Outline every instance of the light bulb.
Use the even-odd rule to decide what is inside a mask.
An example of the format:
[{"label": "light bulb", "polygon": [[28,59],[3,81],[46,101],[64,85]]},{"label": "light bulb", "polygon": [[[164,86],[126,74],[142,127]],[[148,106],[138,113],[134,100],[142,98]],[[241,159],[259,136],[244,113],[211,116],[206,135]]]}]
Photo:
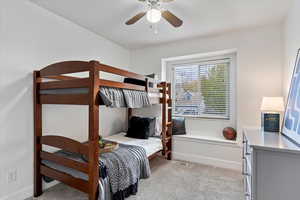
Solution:
[{"label": "light bulb", "polygon": [[147,20],[151,23],[156,23],[160,21],[161,19],[161,11],[157,9],[153,9],[155,8],[151,9],[148,11],[147,12]]}]

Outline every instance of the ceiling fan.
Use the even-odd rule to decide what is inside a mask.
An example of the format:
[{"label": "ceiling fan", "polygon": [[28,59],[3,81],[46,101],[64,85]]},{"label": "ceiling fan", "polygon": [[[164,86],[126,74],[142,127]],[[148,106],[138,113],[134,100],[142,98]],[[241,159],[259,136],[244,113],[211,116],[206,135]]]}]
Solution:
[{"label": "ceiling fan", "polygon": [[158,22],[163,18],[169,22],[169,23],[175,27],[180,27],[183,23],[183,21],[174,15],[174,14],[167,10],[162,10],[161,7],[161,3],[167,3],[175,0],[138,0],[138,1],[146,3],[147,7],[147,11],[141,12],[136,15],[129,20],[124,24],[129,25],[131,25],[135,23],[146,15],[147,19],[150,23],[154,24]]}]

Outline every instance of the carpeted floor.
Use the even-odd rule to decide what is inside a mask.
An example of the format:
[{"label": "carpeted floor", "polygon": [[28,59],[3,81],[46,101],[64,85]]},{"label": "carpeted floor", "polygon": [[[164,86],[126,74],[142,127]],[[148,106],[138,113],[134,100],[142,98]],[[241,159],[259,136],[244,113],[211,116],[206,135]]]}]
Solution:
[{"label": "carpeted floor", "polygon": [[[151,161],[151,166],[152,174],[150,178],[140,182],[139,191],[136,196],[132,196],[127,200],[243,200],[243,185],[242,178],[239,172],[217,168],[196,164],[177,161],[168,161],[158,158]],[[45,191],[43,195],[35,199],[42,200],[86,200],[88,196],[62,184],[59,184]],[[31,200],[34,198],[30,198],[26,200]]]}]

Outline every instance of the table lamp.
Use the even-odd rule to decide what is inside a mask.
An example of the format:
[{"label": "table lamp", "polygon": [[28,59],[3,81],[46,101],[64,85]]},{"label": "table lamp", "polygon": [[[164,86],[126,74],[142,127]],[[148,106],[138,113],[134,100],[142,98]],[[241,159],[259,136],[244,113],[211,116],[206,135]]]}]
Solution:
[{"label": "table lamp", "polygon": [[261,123],[262,127],[264,131],[273,132],[279,132],[280,130],[280,112],[283,112],[284,110],[284,104],[283,97],[264,97],[261,106],[261,112],[262,110],[261,118],[262,116]]}]

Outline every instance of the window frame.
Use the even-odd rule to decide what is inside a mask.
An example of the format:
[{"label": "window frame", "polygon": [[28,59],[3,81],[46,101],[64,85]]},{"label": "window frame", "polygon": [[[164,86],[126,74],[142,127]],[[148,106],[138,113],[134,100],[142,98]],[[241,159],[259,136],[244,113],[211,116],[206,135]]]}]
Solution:
[{"label": "window frame", "polygon": [[[215,56],[209,56],[196,58],[186,59],[178,59],[175,61],[171,61],[167,62],[166,70],[166,74],[168,78],[168,79],[172,84],[172,91],[176,91],[175,89],[175,85],[174,68],[179,65],[201,65],[211,63],[215,61],[218,63],[218,61],[222,61],[228,59],[230,64],[229,65],[229,100],[228,113],[228,117],[226,116],[223,117],[219,115],[213,116],[215,115],[210,114],[204,115],[206,114],[198,115],[199,116],[191,115],[186,115],[174,114],[175,109],[175,105],[173,105],[172,109],[173,111],[172,112],[174,117],[181,117],[199,119],[220,120],[231,121],[235,121],[235,117],[236,91],[236,78],[235,74],[236,72],[235,68],[236,64],[236,57],[235,53],[230,53],[232,54],[226,54]],[[176,92],[172,92],[172,99],[174,99],[174,104],[175,104],[175,96]]]}]

